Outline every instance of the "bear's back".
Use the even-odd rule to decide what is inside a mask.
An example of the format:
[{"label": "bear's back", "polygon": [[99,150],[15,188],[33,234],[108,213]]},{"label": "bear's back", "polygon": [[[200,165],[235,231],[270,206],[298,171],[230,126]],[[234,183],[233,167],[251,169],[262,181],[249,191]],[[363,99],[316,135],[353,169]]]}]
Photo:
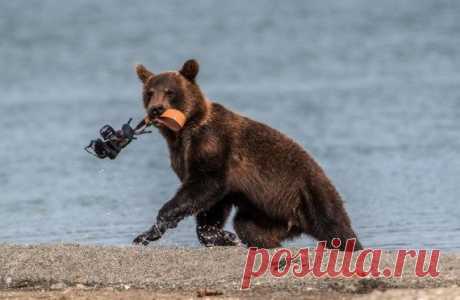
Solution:
[{"label": "bear's back", "polygon": [[228,171],[228,180],[234,192],[242,192],[249,195],[254,199],[263,198],[264,203],[286,199],[294,199],[293,194],[305,187],[307,174],[318,173],[323,173],[322,169],[302,147],[284,134],[262,123],[231,111],[219,104],[213,102],[211,127],[218,127],[219,137],[222,143],[230,147],[227,167]]}]

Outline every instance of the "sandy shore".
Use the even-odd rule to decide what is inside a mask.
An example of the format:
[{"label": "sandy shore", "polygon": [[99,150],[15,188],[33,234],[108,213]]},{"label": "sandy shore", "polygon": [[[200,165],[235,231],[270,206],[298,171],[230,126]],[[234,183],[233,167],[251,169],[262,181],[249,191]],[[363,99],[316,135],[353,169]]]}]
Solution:
[{"label": "sandy shore", "polygon": [[[348,279],[314,278],[310,276],[300,279],[290,276],[279,279],[268,275],[255,279],[250,290],[242,291],[240,286],[247,250],[243,248],[173,248],[80,246],[76,245],[20,246],[0,245],[0,299],[159,299],[187,299],[205,296],[215,298],[284,298],[297,297],[307,299],[406,299],[460,299],[460,255],[443,253],[440,262],[440,276],[436,278],[427,277],[417,278],[411,271],[415,265],[410,261],[406,265],[404,275],[401,279],[389,278],[367,279],[354,278]],[[383,265],[393,265],[395,254],[390,252],[383,255]]]}]

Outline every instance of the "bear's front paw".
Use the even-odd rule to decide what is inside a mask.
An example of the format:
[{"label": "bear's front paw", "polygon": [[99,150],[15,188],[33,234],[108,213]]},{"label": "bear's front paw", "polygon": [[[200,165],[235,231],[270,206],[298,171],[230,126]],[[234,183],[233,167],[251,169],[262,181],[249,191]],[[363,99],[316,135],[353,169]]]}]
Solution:
[{"label": "bear's front paw", "polygon": [[220,229],[210,226],[200,226],[198,229],[198,236],[200,243],[207,247],[220,246],[237,246],[241,244],[238,238],[234,233]]},{"label": "bear's front paw", "polygon": [[152,241],[153,241],[157,240],[161,238],[162,234],[158,227],[155,224],[151,229],[139,235],[133,240],[133,244],[139,245],[140,244],[146,246]]}]

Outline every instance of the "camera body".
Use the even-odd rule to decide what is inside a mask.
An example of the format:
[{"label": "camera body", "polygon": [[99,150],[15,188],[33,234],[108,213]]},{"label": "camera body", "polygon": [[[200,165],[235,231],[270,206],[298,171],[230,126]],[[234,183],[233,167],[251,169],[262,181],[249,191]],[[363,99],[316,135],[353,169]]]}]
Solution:
[{"label": "camera body", "polygon": [[186,121],[186,116],[181,111],[174,109],[167,109],[164,113],[153,121],[147,116],[142,119],[133,129],[130,124],[133,118],[129,119],[127,123],[123,124],[121,129],[116,131],[109,125],[104,125],[99,132],[102,138],[100,138],[91,141],[89,145],[84,148],[89,153],[101,159],[103,159],[107,157],[113,160],[117,157],[121,150],[139,135],[147,133],[151,133],[152,132],[145,129],[153,124],[157,126],[164,126],[175,132],[179,131],[184,125]]},{"label": "camera body", "polygon": [[[100,134],[102,138],[99,138],[90,142],[90,143],[85,149],[87,152],[101,159],[103,159],[107,157],[113,160],[117,157],[121,150],[125,147],[134,139],[136,139],[135,135],[140,134],[135,131],[130,125],[131,119],[123,125],[121,129],[117,131],[113,129],[113,127],[109,125],[104,125],[100,130]],[[148,133],[144,131],[140,133]]]}]

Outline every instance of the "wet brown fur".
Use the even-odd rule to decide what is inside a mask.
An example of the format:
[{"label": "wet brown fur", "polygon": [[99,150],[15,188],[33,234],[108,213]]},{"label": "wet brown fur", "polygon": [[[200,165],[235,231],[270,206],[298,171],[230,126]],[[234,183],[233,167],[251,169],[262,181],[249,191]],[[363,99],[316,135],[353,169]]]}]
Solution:
[{"label": "wet brown fur", "polygon": [[[207,99],[201,91],[195,80],[198,70],[198,63],[192,60],[185,63],[180,72],[169,72],[155,75],[143,67],[137,67],[138,76],[144,83],[144,104],[147,111],[153,107],[160,105],[166,108],[175,108],[184,112],[187,118],[185,126],[177,133],[163,127],[159,130],[166,139],[169,149],[172,168],[183,184],[177,193],[159,212],[157,223],[162,232],[169,228],[175,227],[180,220],[189,215],[195,215],[197,219],[197,232],[201,242],[207,238],[204,231],[212,232],[211,237],[221,236],[224,232],[223,227],[232,207],[237,209],[234,221],[234,228],[240,240],[246,245],[270,248],[280,246],[282,241],[296,237],[303,233],[309,234],[319,240],[326,240],[330,247],[332,238],[336,237],[343,240],[356,237],[340,196],[322,169],[301,146],[285,135],[266,125],[243,116]],[[161,95],[161,91],[172,89],[176,91],[169,98]],[[208,243],[215,244],[235,244],[226,239]],[[151,89],[155,90],[154,95],[148,93]],[[362,248],[358,241],[356,249]]]}]

